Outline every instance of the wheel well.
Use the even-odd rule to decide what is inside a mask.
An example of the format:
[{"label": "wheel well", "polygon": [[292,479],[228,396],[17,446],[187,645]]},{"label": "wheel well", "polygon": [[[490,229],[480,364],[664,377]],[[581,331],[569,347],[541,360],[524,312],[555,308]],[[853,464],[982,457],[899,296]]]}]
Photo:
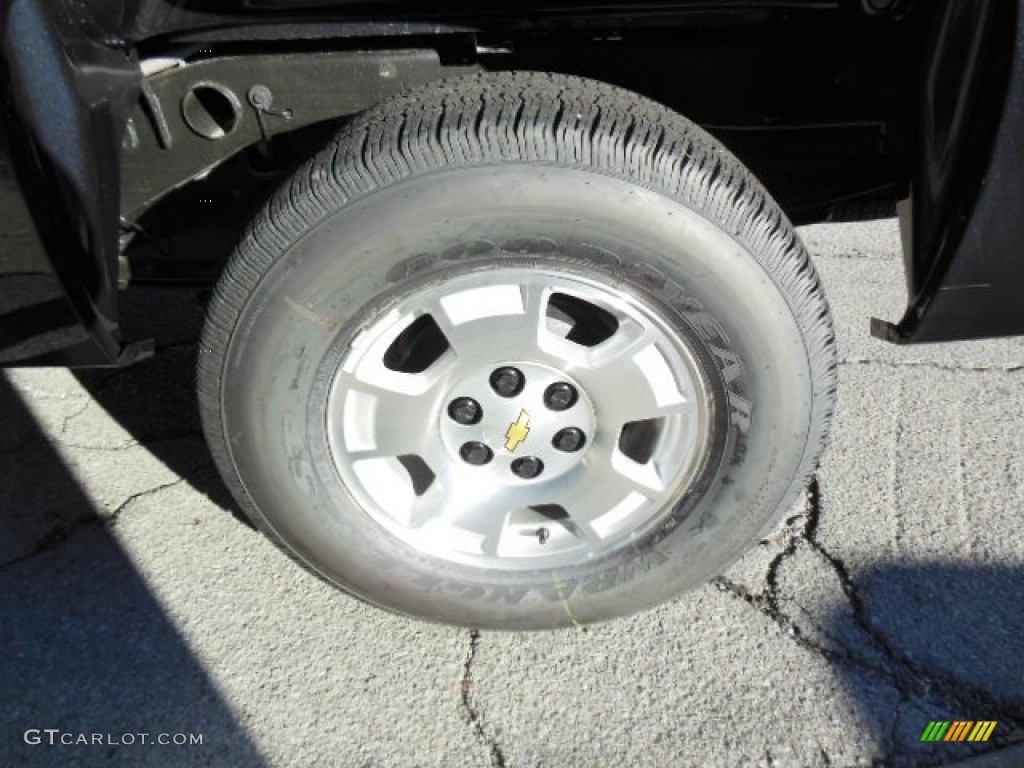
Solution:
[{"label": "wheel well", "polygon": [[[123,241],[129,280],[211,282],[253,213],[269,193],[329,138],[351,115],[411,85],[475,71],[534,70],[571,74],[612,83],[652,98],[703,126],[752,169],[794,223],[891,216],[896,200],[907,193],[915,66],[923,13],[868,16],[834,12],[739,16],[724,24],[721,16],[690,17],[665,26],[609,22],[602,27],[444,29],[434,36],[314,40],[249,40],[229,28],[196,41],[185,38],[143,45],[144,55],[168,68],[152,75],[129,129],[123,161]],[[262,86],[265,107],[254,101],[254,86]],[[219,115],[230,123],[230,131],[217,123]]]}]

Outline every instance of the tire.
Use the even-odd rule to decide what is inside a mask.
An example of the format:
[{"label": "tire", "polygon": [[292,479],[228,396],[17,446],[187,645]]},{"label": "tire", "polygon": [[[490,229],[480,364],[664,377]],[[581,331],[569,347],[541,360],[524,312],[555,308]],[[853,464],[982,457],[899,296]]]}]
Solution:
[{"label": "tire", "polygon": [[385,609],[434,621],[481,628],[532,629],[592,623],[654,606],[719,574],[765,534],[794,502],[816,467],[833,410],[837,366],[830,315],[819,281],[792,227],[759,183],[718,143],[688,121],[636,95],[600,83],[540,73],[506,73],[437,82],[384,102],[356,119],[272,198],[244,236],[216,288],[202,338],[198,383],[204,429],[223,478],[254,523],[300,563],[351,594]]}]

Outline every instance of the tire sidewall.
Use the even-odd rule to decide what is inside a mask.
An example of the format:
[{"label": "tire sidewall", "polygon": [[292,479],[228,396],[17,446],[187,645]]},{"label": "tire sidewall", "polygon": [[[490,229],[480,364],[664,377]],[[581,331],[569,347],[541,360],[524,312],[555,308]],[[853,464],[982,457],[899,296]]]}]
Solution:
[{"label": "tire sidewall", "polygon": [[[600,620],[640,610],[705,581],[738,557],[774,520],[798,481],[812,431],[813,390],[806,345],[786,298],[756,256],[739,238],[660,190],[642,188],[627,179],[583,169],[511,164],[433,172],[405,178],[346,206],[301,234],[274,261],[243,309],[224,357],[221,407],[224,436],[237,477],[243,479],[250,514],[306,564],[336,584],[384,607],[429,619],[481,627],[549,627]],[[340,355],[360,329],[412,289],[465,272],[513,264],[534,264],[586,276],[643,299],[691,342],[716,386],[717,444],[700,491],[681,498],[660,532],[599,562],[559,571],[498,573],[463,567],[418,554],[388,534],[348,498],[330,461],[323,418],[325,399]]]}]

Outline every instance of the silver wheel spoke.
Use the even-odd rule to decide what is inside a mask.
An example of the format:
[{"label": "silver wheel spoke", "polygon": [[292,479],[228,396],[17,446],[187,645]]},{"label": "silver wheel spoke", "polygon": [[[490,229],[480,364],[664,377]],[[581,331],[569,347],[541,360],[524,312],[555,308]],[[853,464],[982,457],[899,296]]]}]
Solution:
[{"label": "silver wheel spoke", "polygon": [[480,547],[482,554],[494,556],[498,554],[501,539],[506,532],[506,525],[511,511],[499,508],[485,509],[478,508],[456,516],[455,522],[458,527],[468,530],[480,536]]},{"label": "silver wheel spoke", "polygon": [[581,376],[601,412],[600,417],[603,424],[622,426],[629,422],[648,420],[679,414],[689,414],[696,409],[695,394],[690,386],[683,385],[666,361],[665,356],[645,334],[623,348],[623,355],[608,358],[591,370],[587,376]]},{"label": "silver wheel spoke", "polygon": [[[538,506],[558,511],[551,516],[549,525],[561,527],[578,540],[592,548],[605,547],[608,539],[621,533],[622,527],[638,516],[645,517],[645,511],[664,488],[656,469],[649,465],[638,465],[622,455],[614,444],[606,442],[594,447],[588,456],[586,465],[570,475],[558,490],[547,495],[544,504]],[[594,475],[601,474],[601,483],[594,483]]]},{"label": "silver wheel spoke", "polygon": [[440,298],[427,307],[457,356],[466,359],[493,357],[497,354],[510,358],[531,358],[536,356],[539,334],[543,333],[544,299],[541,287],[510,282],[470,289]]},{"label": "silver wheel spoke", "polygon": [[619,491],[605,489],[599,492],[576,494],[564,500],[564,508],[567,514],[564,520],[556,520],[553,524],[560,525],[577,539],[593,550],[607,545],[610,539],[621,537],[622,533],[630,531],[636,526],[632,524],[633,519],[642,520],[649,515],[648,509],[653,503],[649,495],[637,490]]},{"label": "silver wheel spoke", "polygon": [[446,535],[455,535],[461,538],[464,544],[478,550],[480,554],[493,556],[497,555],[502,537],[505,533],[506,524],[511,510],[503,507],[499,494],[480,489],[478,493],[468,493],[460,491],[459,484],[448,482],[444,485],[452,490],[445,496],[435,511],[438,530]]},{"label": "silver wheel spoke", "polygon": [[412,384],[413,395],[380,386],[373,386],[360,383],[349,389],[341,405],[341,414],[331,414],[339,418],[330,418],[329,425],[338,433],[334,436],[339,446],[343,446],[352,460],[393,456],[435,454],[436,441],[429,434],[439,406],[440,391],[435,382]]},{"label": "silver wheel spoke", "polygon": [[560,526],[575,538],[581,542],[593,547],[597,547],[604,544],[604,540],[594,529],[589,521],[582,521],[574,519],[571,514],[565,520],[556,520],[551,524]]},{"label": "silver wheel spoke", "polygon": [[407,526],[420,528],[436,518],[439,509],[443,507],[447,497],[441,484],[435,483],[422,495],[417,497],[411,504]]}]

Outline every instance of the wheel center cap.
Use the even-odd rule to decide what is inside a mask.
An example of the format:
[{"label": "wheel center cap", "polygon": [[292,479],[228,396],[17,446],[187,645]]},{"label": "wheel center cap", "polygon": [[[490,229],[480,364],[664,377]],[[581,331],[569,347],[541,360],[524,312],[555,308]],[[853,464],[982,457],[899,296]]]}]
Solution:
[{"label": "wheel center cap", "polygon": [[[448,393],[449,407],[441,413],[440,434],[448,454],[467,469],[503,484],[537,483],[562,475],[578,464],[594,439],[595,417],[592,403],[578,382],[559,370],[534,363],[502,362],[472,372],[457,380]],[[488,461],[466,463],[465,455],[488,456]]]}]

